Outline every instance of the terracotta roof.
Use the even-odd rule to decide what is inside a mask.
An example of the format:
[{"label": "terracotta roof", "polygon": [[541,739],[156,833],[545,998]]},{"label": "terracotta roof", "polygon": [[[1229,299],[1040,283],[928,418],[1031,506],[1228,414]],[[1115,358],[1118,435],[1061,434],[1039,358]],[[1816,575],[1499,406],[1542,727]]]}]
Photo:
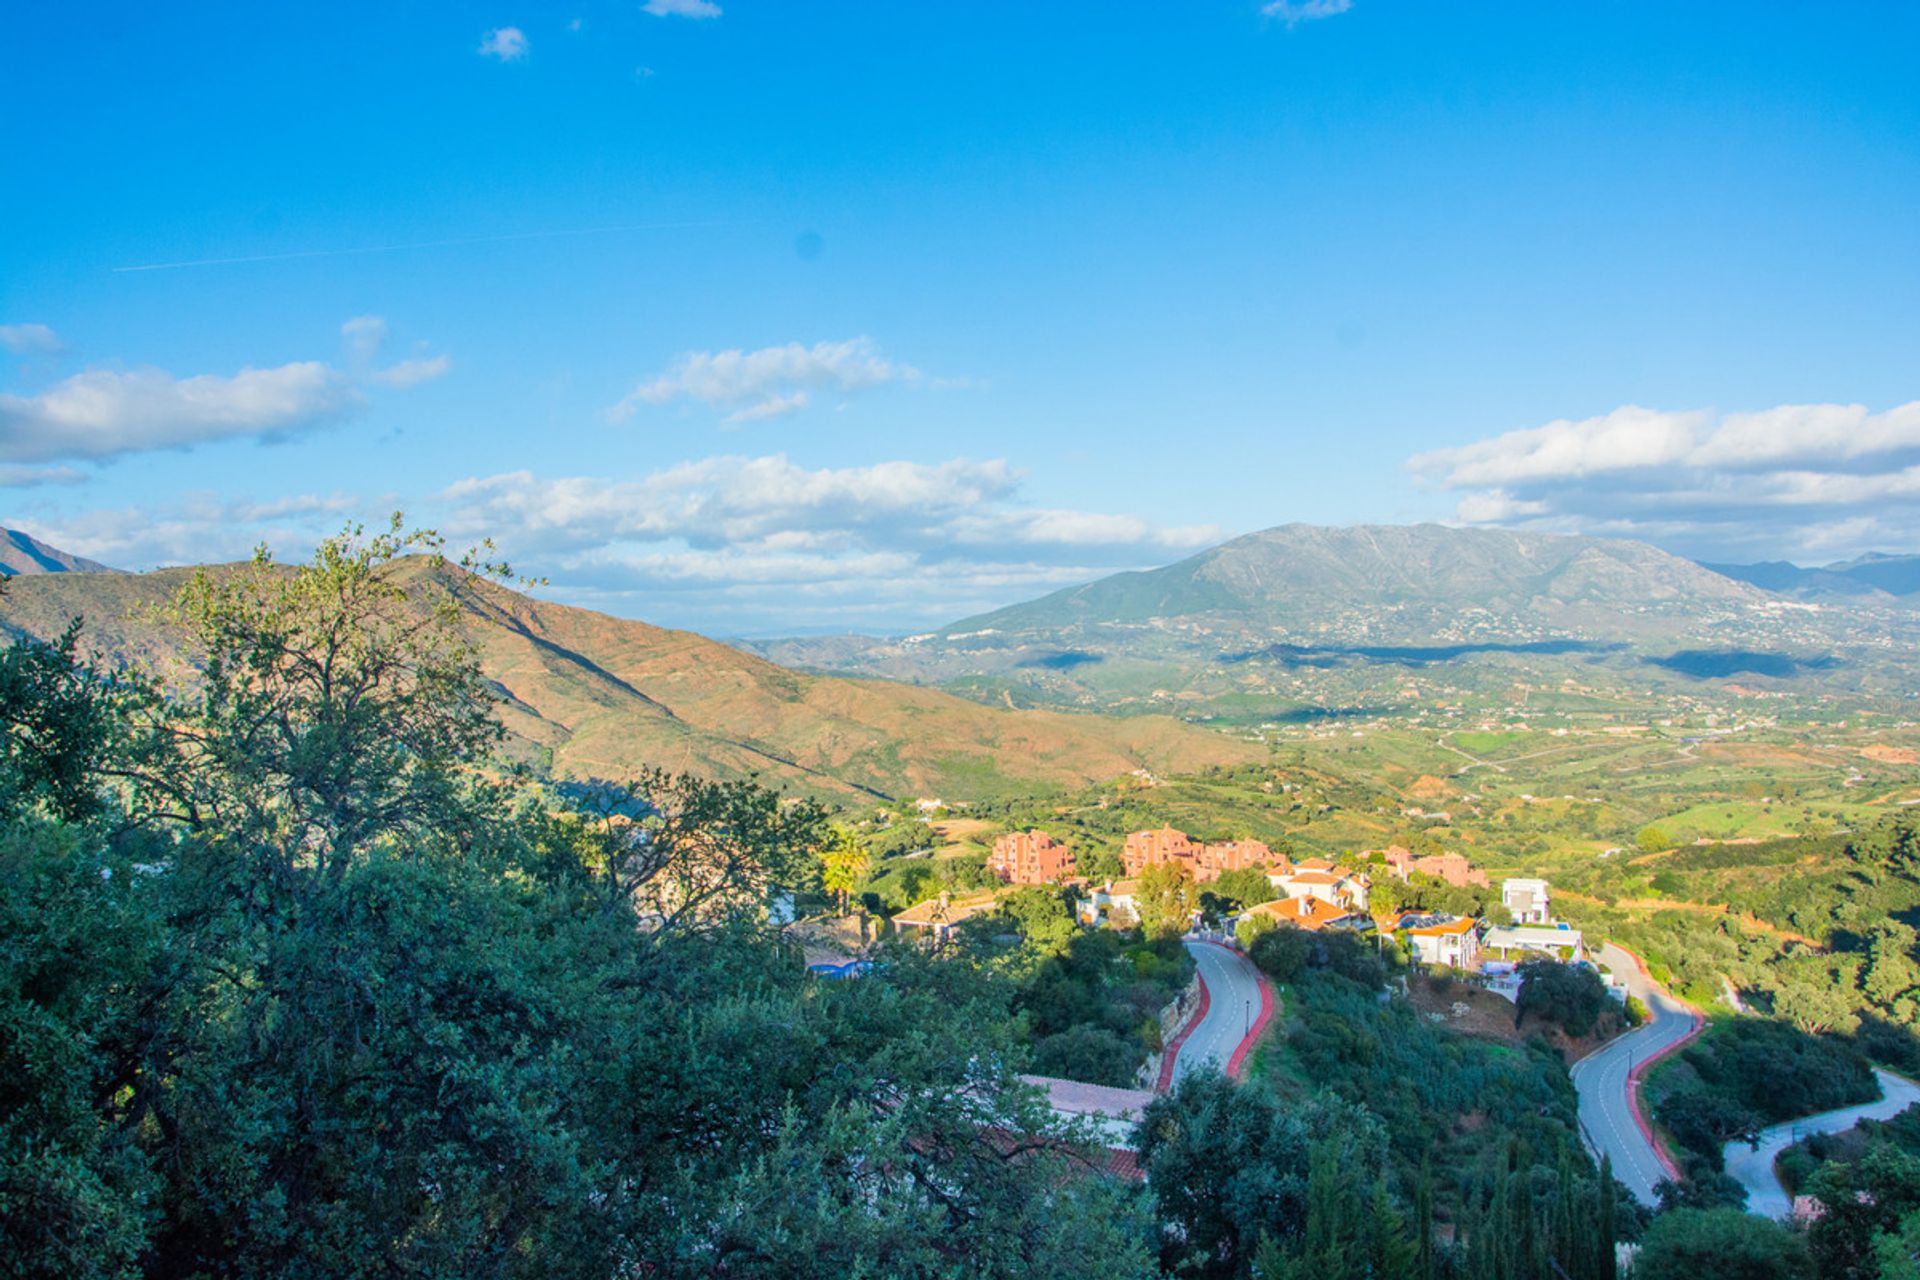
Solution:
[{"label": "terracotta roof", "polygon": [[1301,861],[1295,864],[1298,869],[1309,871],[1332,871],[1336,865],[1329,860],[1321,858],[1314,858]]},{"label": "terracotta roof", "polygon": [[1337,885],[1343,878],[1330,871],[1307,870],[1298,872],[1285,878],[1296,884],[1321,885]]},{"label": "terracotta roof", "polygon": [[1249,916],[1257,914],[1269,916],[1280,922],[1311,930],[1324,928],[1338,921],[1347,919],[1350,913],[1316,898],[1303,896],[1259,905],[1243,913]]}]

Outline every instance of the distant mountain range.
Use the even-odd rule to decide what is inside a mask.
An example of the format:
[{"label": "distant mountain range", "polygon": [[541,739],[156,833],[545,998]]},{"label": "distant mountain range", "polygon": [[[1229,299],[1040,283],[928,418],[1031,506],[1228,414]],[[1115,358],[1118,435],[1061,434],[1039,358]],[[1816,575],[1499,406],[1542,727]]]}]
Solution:
[{"label": "distant mountain range", "polygon": [[1861,597],[1899,598],[1920,596],[1920,554],[1875,554],[1819,567],[1806,568],[1782,561],[1747,564],[1707,564],[1703,566],[1723,575],[1773,592],[1805,599]]},{"label": "distant mountain range", "polygon": [[[759,642],[750,647],[777,661],[807,669],[849,671],[944,685],[976,697],[1114,709],[1184,703],[1188,711],[1258,715],[1258,705],[1290,690],[1296,699],[1314,697],[1312,673],[1375,667],[1460,670],[1492,667],[1554,680],[1611,668],[1627,685],[1652,685],[1666,678],[1740,675],[1791,680],[1815,672],[1850,679],[1854,669],[1833,655],[1859,627],[1878,628],[1886,618],[1809,608],[1772,585],[1768,575],[1698,564],[1640,542],[1432,525],[1331,528],[1294,524],[1246,535],[1163,568],[1111,576],[903,639],[828,637]],[[1860,571],[1892,582],[1905,557],[1856,562]],[[1370,693],[1366,680],[1348,678],[1340,691],[1351,698]],[[1893,600],[1879,590],[1844,607]]]},{"label": "distant mountain range", "polygon": [[[1052,711],[1018,711],[981,705],[938,690],[882,681],[801,674],[703,637],[530,598],[495,584],[443,569],[463,608],[463,624],[479,648],[483,668],[503,698],[502,714],[517,755],[549,766],[556,776],[618,778],[647,765],[728,777],[755,774],[809,793],[846,798],[982,797],[1104,780],[1136,770],[1187,771],[1263,757],[1259,746],[1160,716],[1118,721]],[[49,572],[13,580],[0,604],[0,626],[10,633],[47,638],[81,615],[86,643],[112,660],[135,663],[175,681],[193,678],[192,660],[182,637],[150,619],[150,609],[177,591],[193,570],[172,569],[143,574]],[[397,569],[412,590],[426,588],[427,561],[410,561]]]},{"label": "distant mountain range", "polygon": [[37,540],[24,532],[0,528],[0,574],[7,576],[68,572],[118,572],[100,563],[59,550]]},{"label": "distant mountain range", "polygon": [[[730,777],[754,773],[824,796],[976,798],[1100,780],[1138,769],[1169,773],[1262,758],[1259,744],[1189,723],[1254,724],[1417,709],[1439,701],[1539,705],[1545,690],[1597,710],[1727,681],[1728,687],[1909,701],[1920,686],[1920,556],[1874,556],[1814,570],[1788,565],[1700,565],[1637,542],[1425,525],[1336,528],[1290,525],[1245,536],[1158,570],[1118,574],[906,638],[835,636],[729,644],[548,602],[463,576],[453,583],[519,753],[565,776],[616,776],[650,764]],[[193,678],[187,647],[148,615],[191,570],[122,574],[13,533],[0,543],[12,579],[0,604],[0,629],[48,638],[78,614],[95,649],[178,680]],[[402,567],[410,582],[427,570],[419,561]]]}]

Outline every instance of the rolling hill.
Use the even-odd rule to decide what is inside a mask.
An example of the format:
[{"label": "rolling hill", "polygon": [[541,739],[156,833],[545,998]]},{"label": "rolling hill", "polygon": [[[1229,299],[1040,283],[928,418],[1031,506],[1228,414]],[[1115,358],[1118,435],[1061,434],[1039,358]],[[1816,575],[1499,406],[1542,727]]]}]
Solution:
[{"label": "rolling hill", "polygon": [[[618,777],[648,765],[729,777],[753,773],[810,793],[832,796],[972,798],[1101,780],[1139,769],[1182,771],[1258,758],[1259,747],[1163,717],[1117,720],[1046,711],[1014,711],[980,705],[940,691],[882,681],[800,674],[704,637],[547,602],[421,560],[395,568],[413,590],[427,589],[430,574],[455,592],[485,672],[497,688],[515,753],[548,766],[557,777]],[[178,568],[145,574],[48,574],[18,579],[0,604],[0,623],[9,633],[48,637],[81,615],[88,645],[113,661],[136,663],[171,680],[191,679],[193,661],[180,636],[143,615],[176,592],[192,571]]]}]

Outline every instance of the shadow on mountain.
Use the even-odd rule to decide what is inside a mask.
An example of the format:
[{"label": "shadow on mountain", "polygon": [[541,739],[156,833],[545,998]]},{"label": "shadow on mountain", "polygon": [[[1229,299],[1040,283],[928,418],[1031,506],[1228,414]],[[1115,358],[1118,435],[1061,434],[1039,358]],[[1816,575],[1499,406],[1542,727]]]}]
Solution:
[{"label": "shadow on mountain", "polygon": [[1340,707],[1318,706],[1304,706],[1262,717],[1263,722],[1277,724],[1308,724],[1323,721],[1376,717],[1391,714],[1395,709],[1387,706],[1348,706]]},{"label": "shadow on mountain", "polygon": [[1647,663],[1697,679],[1720,678],[1742,674],[1778,678],[1790,678],[1807,673],[1831,670],[1843,665],[1839,659],[1826,655],[1804,658],[1782,653],[1739,650],[1682,650],[1666,657],[1644,659]]},{"label": "shadow on mountain", "polygon": [[1262,659],[1293,668],[1332,668],[1358,662],[1390,665],[1425,666],[1475,654],[1496,653],[1550,656],[1585,653],[1608,653],[1625,647],[1619,644],[1574,640],[1554,640],[1531,642],[1488,642],[1435,646],[1306,646],[1279,644],[1219,656],[1218,661],[1227,665]]},{"label": "shadow on mountain", "polygon": [[1080,650],[1067,650],[1022,661],[1018,665],[1022,668],[1038,668],[1057,671],[1071,670],[1085,665],[1101,663],[1105,660],[1104,655]]}]

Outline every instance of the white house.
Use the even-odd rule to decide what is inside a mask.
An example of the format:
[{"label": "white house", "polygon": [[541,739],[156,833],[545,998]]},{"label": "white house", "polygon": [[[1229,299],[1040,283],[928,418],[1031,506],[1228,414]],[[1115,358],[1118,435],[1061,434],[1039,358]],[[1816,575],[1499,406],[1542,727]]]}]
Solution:
[{"label": "white house", "polygon": [[1352,875],[1340,868],[1302,864],[1292,870],[1268,876],[1269,884],[1288,899],[1312,898],[1347,911],[1363,911],[1367,908],[1369,885],[1365,878]]},{"label": "white house", "polygon": [[1512,927],[1496,927],[1488,930],[1481,941],[1482,947],[1503,959],[1517,959],[1530,952],[1568,961],[1579,961],[1585,956],[1581,931],[1567,926],[1516,925]]},{"label": "white house", "polygon": [[1076,899],[1077,917],[1081,924],[1088,927],[1099,927],[1111,924],[1123,928],[1131,928],[1139,923],[1136,897],[1138,886],[1138,879],[1123,879],[1083,891]]},{"label": "white house", "polygon": [[1510,913],[1514,925],[1546,925],[1552,922],[1549,886],[1545,879],[1510,878],[1502,881],[1502,901]]},{"label": "white house", "polygon": [[1405,939],[1416,957],[1425,964],[1462,969],[1472,968],[1479,956],[1479,936],[1475,921],[1446,914],[1410,913],[1400,916],[1395,932]]}]

